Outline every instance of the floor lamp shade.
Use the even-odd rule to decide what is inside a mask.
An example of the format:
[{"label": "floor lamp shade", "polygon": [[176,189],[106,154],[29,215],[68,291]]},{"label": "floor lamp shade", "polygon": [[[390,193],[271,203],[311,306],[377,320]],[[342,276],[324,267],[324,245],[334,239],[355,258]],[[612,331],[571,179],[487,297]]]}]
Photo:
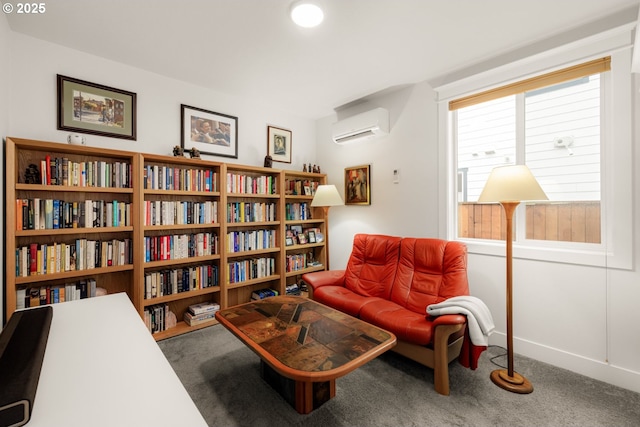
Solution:
[{"label": "floor lamp shade", "polygon": [[316,192],[312,201],[311,206],[316,207],[327,207],[334,206],[343,205],[344,203],[335,185],[319,185],[316,190]]},{"label": "floor lamp shade", "polygon": [[483,190],[479,197],[478,202],[482,203],[491,202],[515,202],[539,200],[548,200],[546,195],[527,166],[523,165],[513,165],[497,167],[492,170]]},{"label": "floor lamp shade", "polygon": [[495,370],[490,375],[491,380],[498,386],[513,393],[525,394],[533,392],[533,387],[527,379],[514,371],[513,352],[513,337],[512,292],[513,288],[512,275],[512,246],[513,214],[520,201],[544,200],[548,199],[544,192],[529,169],[524,165],[514,165],[494,168],[491,173],[478,200],[479,203],[500,202],[504,209],[506,218],[506,291],[507,343],[508,368]]}]

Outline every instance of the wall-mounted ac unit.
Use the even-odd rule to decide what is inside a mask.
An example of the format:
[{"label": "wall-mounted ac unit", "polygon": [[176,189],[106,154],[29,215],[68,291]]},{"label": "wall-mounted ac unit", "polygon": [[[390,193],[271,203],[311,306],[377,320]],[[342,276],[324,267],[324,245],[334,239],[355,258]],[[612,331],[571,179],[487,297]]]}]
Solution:
[{"label": "wall-mounted ac unit", "polygon": [[387,135],[389,132],[389,115],[388,110],[381,108],[377,108],[372,110],[346,118],[333,124],[332,129],[332,137],[335,143],[342,144],[358,141],[378,136]]}]

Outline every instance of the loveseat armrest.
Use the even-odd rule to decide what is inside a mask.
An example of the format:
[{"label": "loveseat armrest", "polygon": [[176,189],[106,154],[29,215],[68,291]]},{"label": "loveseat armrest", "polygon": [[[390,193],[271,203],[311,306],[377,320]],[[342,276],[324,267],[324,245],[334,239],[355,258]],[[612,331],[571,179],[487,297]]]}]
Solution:
[{"label": "loveseat armrest", "polygon": [[434,316],[428,316],[432,321],[434,327],[441,325],[450,325],[465,324],[467,319],[465,315],[459,314],[444,314],[446,315]]},{"label": "loveseat armrest", "polygon": [[313,298],[313,291],[323,286],[345,286],[345,270],[331,270],[327,271],[322,271],[307,273],[302,276],[302,280],[308,285],[309,298]]}]

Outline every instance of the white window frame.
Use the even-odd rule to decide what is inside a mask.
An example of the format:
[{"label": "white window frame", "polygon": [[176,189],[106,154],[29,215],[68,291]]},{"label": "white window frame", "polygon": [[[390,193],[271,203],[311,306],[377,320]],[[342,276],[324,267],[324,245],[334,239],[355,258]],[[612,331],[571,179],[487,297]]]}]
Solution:
[{"label": "white window frame", "polygon": [[[452,115],[448,107],[449,101],[504,85],[606,56],[611,56],[611,71],[603,74],[604,93],[601,158],[602,212],[602,244],[593,244],[524,240],[515,241],[513,245],[513,256],[517,258],[625,269],[633,269],[633,220],[632,216],[633,194],[632,153],[633,109],[631,63],[632,35],[633,25],[627,25],[586,39],[435,88],[438,95],[439,147],[440,164],[445,165],[440,186],[439,202],[447,209],[440,209],[440,235],[448,239],[455,239],[465,242],[470,253],[505,256],[504,241],[457,238],[458,217],[457,182],[457,156]],[[516,224],[524,224],[521,214],[515,218]]]}]

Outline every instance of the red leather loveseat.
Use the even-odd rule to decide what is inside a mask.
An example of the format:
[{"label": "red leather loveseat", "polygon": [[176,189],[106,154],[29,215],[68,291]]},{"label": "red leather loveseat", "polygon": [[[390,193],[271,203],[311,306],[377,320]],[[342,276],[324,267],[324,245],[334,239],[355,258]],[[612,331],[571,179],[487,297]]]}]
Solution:
[{"label": "red leather loveseat", "polygon": [[451,314],[433,317],[426,314],[427,305],[441,302],[451,297],[469,294],[467,275],[467,252],[464,243],[428,238],[405,238],[381,235],[357,234],[354,239],[353,248],[345,270],[333,270],[303,274],[303,280],[308,285],[310,297],[319,302],[390,331],[396,335],[398,341],[393,351],[434,369],[435,390],[440,394],[449,395],[449,379],[448,364],[460,355],[467,318],[463,315]]}]

